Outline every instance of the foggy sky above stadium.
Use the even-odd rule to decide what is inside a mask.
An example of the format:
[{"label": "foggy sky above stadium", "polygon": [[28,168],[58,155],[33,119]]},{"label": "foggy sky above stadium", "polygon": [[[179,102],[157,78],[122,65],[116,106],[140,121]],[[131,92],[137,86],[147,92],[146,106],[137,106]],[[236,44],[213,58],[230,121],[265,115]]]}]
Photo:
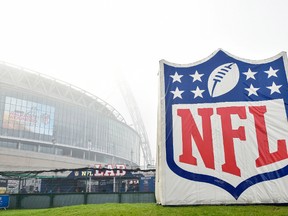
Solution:
[{"label": "foggy sky above stadium", "polygon": [[283,51],[288,51],[288,2],[284,0],[271,1],[267,0],[198,0],[179,0],[175,1],[165,0],[146,1],[120,0],[108,0],[102,1],[84,0],[0,0],[0,21],[1,25],[0,44],[0,61],[11,63],[70,83],[97,96],[106,101],[119,111],[130,125],[132,123],[128,111],[120,93],[117,83],[119,77],[127,82],[138,104],[148,135],[154,160],[156,155],[157,112],[159,83],[158,78],[159,60],[164,59],[171,62],[182,64],[196,62],[208,56],[219,48],[239,57],[248,59],[259,60],[269,58]]}]

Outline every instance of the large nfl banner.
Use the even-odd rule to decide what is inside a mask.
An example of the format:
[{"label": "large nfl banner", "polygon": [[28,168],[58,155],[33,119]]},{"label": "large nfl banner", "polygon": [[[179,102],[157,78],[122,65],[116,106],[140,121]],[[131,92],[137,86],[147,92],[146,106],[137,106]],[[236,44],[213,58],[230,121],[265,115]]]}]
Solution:
[{"label": "large nfl banner", "polygon": [[164,60],[160,60],[160,103],[158,115],[158,142],[156,184],[156,196],[157,202],[163,205],[231,204],[272,203],[288,203],[288,124],[287,120],[288,110],[287,58],[285,52],[266,60],[255,61],[238,58],[220,49],[204,60],[191,64],[183,65],[171,63]]}]

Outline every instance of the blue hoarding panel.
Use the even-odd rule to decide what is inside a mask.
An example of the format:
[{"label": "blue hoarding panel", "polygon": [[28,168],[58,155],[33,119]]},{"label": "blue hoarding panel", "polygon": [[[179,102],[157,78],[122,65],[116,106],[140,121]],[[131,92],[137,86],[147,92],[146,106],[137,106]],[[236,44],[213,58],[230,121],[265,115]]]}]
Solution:
[{"label": "blue hoarding panel", "polygon": [[7,208],[9,205],[10,198],[9,195],[0,195],[0,208]]}]

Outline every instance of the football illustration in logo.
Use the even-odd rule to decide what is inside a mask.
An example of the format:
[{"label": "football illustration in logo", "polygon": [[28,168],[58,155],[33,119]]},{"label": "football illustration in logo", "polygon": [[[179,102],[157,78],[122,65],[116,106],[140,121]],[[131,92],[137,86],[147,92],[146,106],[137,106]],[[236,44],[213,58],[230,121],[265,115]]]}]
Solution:
[{"label": "football illustration in logo", "polygon": [[237,84],[239,80],[239,69],[236,63],[227,63],[220,66],[213,70],[213,71],[209,77],[208,82],[208,87],[209,93],[211,97],[217,97],[222,95],[232,90]]}]

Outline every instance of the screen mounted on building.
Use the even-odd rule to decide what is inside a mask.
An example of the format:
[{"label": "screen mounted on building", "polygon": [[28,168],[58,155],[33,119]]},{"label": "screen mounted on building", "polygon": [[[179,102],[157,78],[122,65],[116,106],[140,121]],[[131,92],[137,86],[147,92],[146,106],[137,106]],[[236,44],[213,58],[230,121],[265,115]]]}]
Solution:
[{"label": "screen mounted on building", "polygon": [[48,135],[53,135],[54,116],[55,108],[47,105],[11,97],[6,97],[5,102],[5,107],[3,119],[3,128],[11,129],[16,130],[21,130],[36,133]]}]

